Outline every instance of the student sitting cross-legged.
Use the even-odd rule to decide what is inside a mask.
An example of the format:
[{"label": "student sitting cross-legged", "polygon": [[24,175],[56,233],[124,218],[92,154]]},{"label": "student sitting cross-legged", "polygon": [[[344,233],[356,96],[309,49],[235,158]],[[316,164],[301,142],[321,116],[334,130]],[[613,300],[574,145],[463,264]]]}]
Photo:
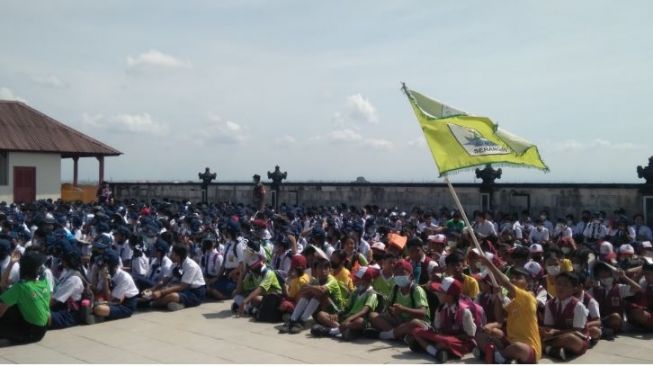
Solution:
[{"label": "student sitting cross-legged", "polygon": [[167,307],[167,309],[173,311],[182,309],[185,307],[192,307],[199,306],[205,297],[206,291],[206,287],[200,266],[188,256],[188,250],[186,246],[180,245],[173,246],[172,260],[175,265],[171,282],[165,287],[159,289],[152,292],[152,307]]},{"label": "student sitting cross-legged", "polygon": [[413,281],[413,269],[411,264],[405,260],[400,260],[396,262],[394,269],[394,279],[395,285],[390,296],[386,309],[383,313],[377,312],[370,313],[370,322],[373,327],[380,332],[378,338],[387,340],[398,339],[402,339],[411,333],[415,328],[428,328],[429,320],[429,308],[426,294],[423,288],[416,285]]},{"label": "student sitting cross-legged", "polygon": [[499,298],[496,305],[502,308],[498,315],[505,315],[505,326],[500,318],[498,322],[486,324],[477,335],[478,348],[481,352],[474,354],[478,357],[483,357],[486,363],[506,363],[513,360],[523,363],[535,363],[540,359],[542,350],[537,314],[537,301],[533,293],[529,289],[530,273],[522,267],[513,267],[510,272],[509,278],[499,270],[493,262],[484,256],[479,256],[479,260],[494,276],[499,286],[507,291],[507,297],[503,297],[501,291],[494,291]]},{"label": "student sitting cross-legged", "polygon": [[117,252],[112,249],[108,249],[103,254],[103,265],[100,269],[100,287],[103,298],[108,300],[95,305],[93,311],[96,316],[111,320],[130,317],[136,309],[138,300],[137,296],[139,292],[131,276],[120,268],[120,258]]},{"label": "student sitting cross-legged", "polygon": [[[236,310],[236,315],[241,316],[245,314],[255,315],[256,319],[268,321],[272,318],[276,318],[281,319],[281,313],[279,309],[282,295],[282,288],[277,275],[273,270],[265,265],[265,258],[256,253],[251,253],[246,256],[247,272],[244,278],[242,287],[243,292],[235,295],[233,309]],[[260,307],[267,296],[269,302],[273,296],[275,303],[272,307],[266,306],[264,310]],[[265,314],[260,314],[259,311],[265,311]]]},{"label": "student sitting cross-legged", "polygon": [[306,322],[310,319],[317,310],[320,309],[330,314],[337,314],[344,305],[343,291],[337,280],[330,273],[331,266],[329,260],[320,256],[314,259],[312,271],[313,278],[310,283],[306,285],[300,290],[297,303],[289,320],[280,330],[279,332],[295,334],[303,330]]},{"label": "student sitting cross-legged", "polygon": [[378,304],[377,294],[373,289],[371,285],[372,281],[379,275],[379,270],[374,267],[360,267],[354,276],[354,283],[356,287],[354,291],[349,298],[348,304],[342,312],[336,313],[329,313],[325,311],[319,311],[316,317],[318,323],[311,330],[311,334],[317,337],[327,336],[336,337],[340,337],[346,340],[352,339],[352,332],[356,332],[364,330],[367,325],[369,314],[376,309]]},{"label": "student sitting cross-legged", "polygon": [[33,251],[26,251],[22,257],[16,252],[12,255],[10,260],[20,265],[20,280],[0,295],[0,340],[5,339],[12,343],[23,344],[41,341],[46,332],[48,320],[50,313],[49,305],[51,293],[46,280],[40,275],[42,265],[45,261],[45,257]]},{"label": "student sitting cross-legged", "polygon": [[[412,337],[427,353],[435,357],[438,362],[442,363],[447,361],[449,354],[460,357],[472,351],[475,345],[474,338],[477,327],[475,320],[475,316],[479,317],[479,323],[484,316],[471,299],[462,294],[463,284],[453,277],[446,277],[440,282],[431,282],[430,289],[436,293],[440,304],[434,315],[432,330],[420,328],[413,330]],[[410,349],[415,349],[413,344]]]},{"label": "student sitting cross-legged", "polygon": [[567,360],[567,354],[580,355],[585,353],[589,346],[589,331],[587,324],[588,311],[581,301],[573,296],[574,290],[579,284],[578,276],[572,272],[564,272],[557,275],[555,279],[556,297],[546,303],[543,325],[540,330],[545,353],[552,357],[562,360]]}]

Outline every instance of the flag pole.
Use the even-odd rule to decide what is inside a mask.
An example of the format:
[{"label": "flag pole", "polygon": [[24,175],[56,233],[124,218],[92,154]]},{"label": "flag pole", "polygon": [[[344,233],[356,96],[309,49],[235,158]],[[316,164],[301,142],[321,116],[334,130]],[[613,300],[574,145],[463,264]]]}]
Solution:
[{"label": "flag pole", "polygon": [[[467,216],[463,207],[450,181],[445,174],[444,179],[449,189],[451,195],[454,200],[455,204],[459,211],[465,223],[469,230],[470,235],[474,244],[480,255],[484,256],[485,254],[480,245]],[[493,272],[488,272],[494,287],[498,287],[498,283],[492,273]]]}]

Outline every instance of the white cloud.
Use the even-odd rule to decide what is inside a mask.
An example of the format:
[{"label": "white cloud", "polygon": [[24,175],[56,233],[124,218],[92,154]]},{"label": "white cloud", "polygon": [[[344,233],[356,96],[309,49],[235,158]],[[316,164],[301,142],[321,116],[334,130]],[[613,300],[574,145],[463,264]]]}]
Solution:
[{"label": "white cloud", "polygon": [[376,109],[371,103],[368,99],[364,98],[360,93],[349,96],[347,99],[346,108],[349,116],[353,119],[357,121],[361,121],[374,124],[378,122],[378,117]]},{"label": "white cloud", "polygon": [[165,68],[191,68],[192,66],[189,60],[181,60],[171,55],[166,54],[156,50],[150,50],[135,57],[129,56],[127,58],[127,66],[131,69],[142,69]]},{"label": "white cloud", "polygon": [[635,150],[645,149],[644,145],[637,144],[629,142],[623,142],[617,143],[598,138],[590,141],[584,142],[572,139],[563,140],[552,144],[552,150],[556,152],[581,151],[585,151],[598,149],[615,151],[614,150],[620,151]]},{"label": "white cloud", "polygon": [[67,84],[58,77],[54,75],[42,76],[44,75],[38,75],[34,76],[31,76],[32,81],[33,81],[38,84],[50,87],[57,88],[63,88],[67,86]]},{"label": "white cloud", "polygon": [[340,130],[337,130],[330,132],[326,135],[327,139],[333,144],[357,144],[355,145],[381,150],[389,150],[395,147],[393,143],[384,139],[366,138],[356,131],[352,129],[344,129]]},{"label": "white cloud", "polygon": [[410,147],[416,147],[420,148],[428,146],[427,145],[425,138],[422,136],[418,136],[418,137],[412,140],[407,141],[407,145]]},{"label": "white cloud", "polygon": [[274,143],[277,146],[281,147],[285,147],[296,143],[296,139],[292,136],[288,135],[284,135],[284,136],[277,138]]},{"label": "white cloud", "polygon": [[93,127],[119,133],[131,133],[146,134],[160,136],[168,134],[169,130],[168,126],[153,119],[149,113],[142,113],[140,114],[122,114],[106,117],[101,114],[91,115],[87,114],[83,114],[82,119],[84,124]]},{"label": "white cloud", "polygon": [[239,124],[230,120],[224,121],[218,116],[209,116],[209,120],[207,124],[200,129],[192,131],[190,134],[192,139],[196,139],[201,141],[205,144],[215,143],[232,144],[240,144],[245,142],[249,137],[246,133],[245,128]]},{"label": "white cloud", "polygon": [[19,97],[10,89],[6,87],[0,87],[0,100],[6,100],[19,101],[25,103],[27,103],[25,99]]}]

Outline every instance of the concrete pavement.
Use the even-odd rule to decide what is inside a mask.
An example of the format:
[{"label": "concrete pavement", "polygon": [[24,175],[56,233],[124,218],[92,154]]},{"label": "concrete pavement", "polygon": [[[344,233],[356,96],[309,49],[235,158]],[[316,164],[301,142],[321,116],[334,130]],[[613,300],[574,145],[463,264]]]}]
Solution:
[{"label": "concrete pavement", "polygon": [[[433,363],[432,357],[412,353],[402,343],[363,339],[350,343],[332,339],[316,339],[311,337],[308,331],[297,335],[278,334],[276,325],[254,322],[247,318],[238,319],[232,316],[227,302],[219,303],[207,303],[197,308],[187,309],[173,313],[153,311],[135,314],[132,318],[48,332],[43,340],[37,344],[0,348],[0,363],[7,363]],[[652,335],[623,335],[612,342],[602,341],[585,355],[570,363],[653,363],[653,353],[650,349]],[[462,360],[449,360],[450,363],[478,363],[469,356]],[[543,359],[541,363],[551,363],[550,359]]]}]

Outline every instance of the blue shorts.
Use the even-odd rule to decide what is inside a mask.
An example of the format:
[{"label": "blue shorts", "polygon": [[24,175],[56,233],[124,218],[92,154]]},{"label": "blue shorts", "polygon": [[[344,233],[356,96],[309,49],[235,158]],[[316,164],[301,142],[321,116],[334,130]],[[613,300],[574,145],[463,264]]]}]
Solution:
[{"label": "blue shorts", "polygon": [[51,311],[51,322],[50,329],[61,329],[73,326],[78,324],[79,322],[78,316],[76,312],[72,312],[67,310],[61,310],[57,311]]},{"label": "blue shorts", "polygon": [[194,289],[187,288],[179,293],[180,302],[186,307],[194,307],[199,306],[204,299],[206,294],[206,286],[202,286]]},{"label": "blue shorts", "polygon": [[228,277],[224,276],[217,281],[213,283],[210,287],[215,290],[219,291],[221,294],[227,297],[232,297],[233,292],[236,288],[236,283]]},{"label": "blue shorts", "polygon": [[136,309],[138,300],[137,296],[125,299],[121,304],[109,304],[110,312],[106,319],[106,320],[110,320],[126,318],[130,317]]}]

